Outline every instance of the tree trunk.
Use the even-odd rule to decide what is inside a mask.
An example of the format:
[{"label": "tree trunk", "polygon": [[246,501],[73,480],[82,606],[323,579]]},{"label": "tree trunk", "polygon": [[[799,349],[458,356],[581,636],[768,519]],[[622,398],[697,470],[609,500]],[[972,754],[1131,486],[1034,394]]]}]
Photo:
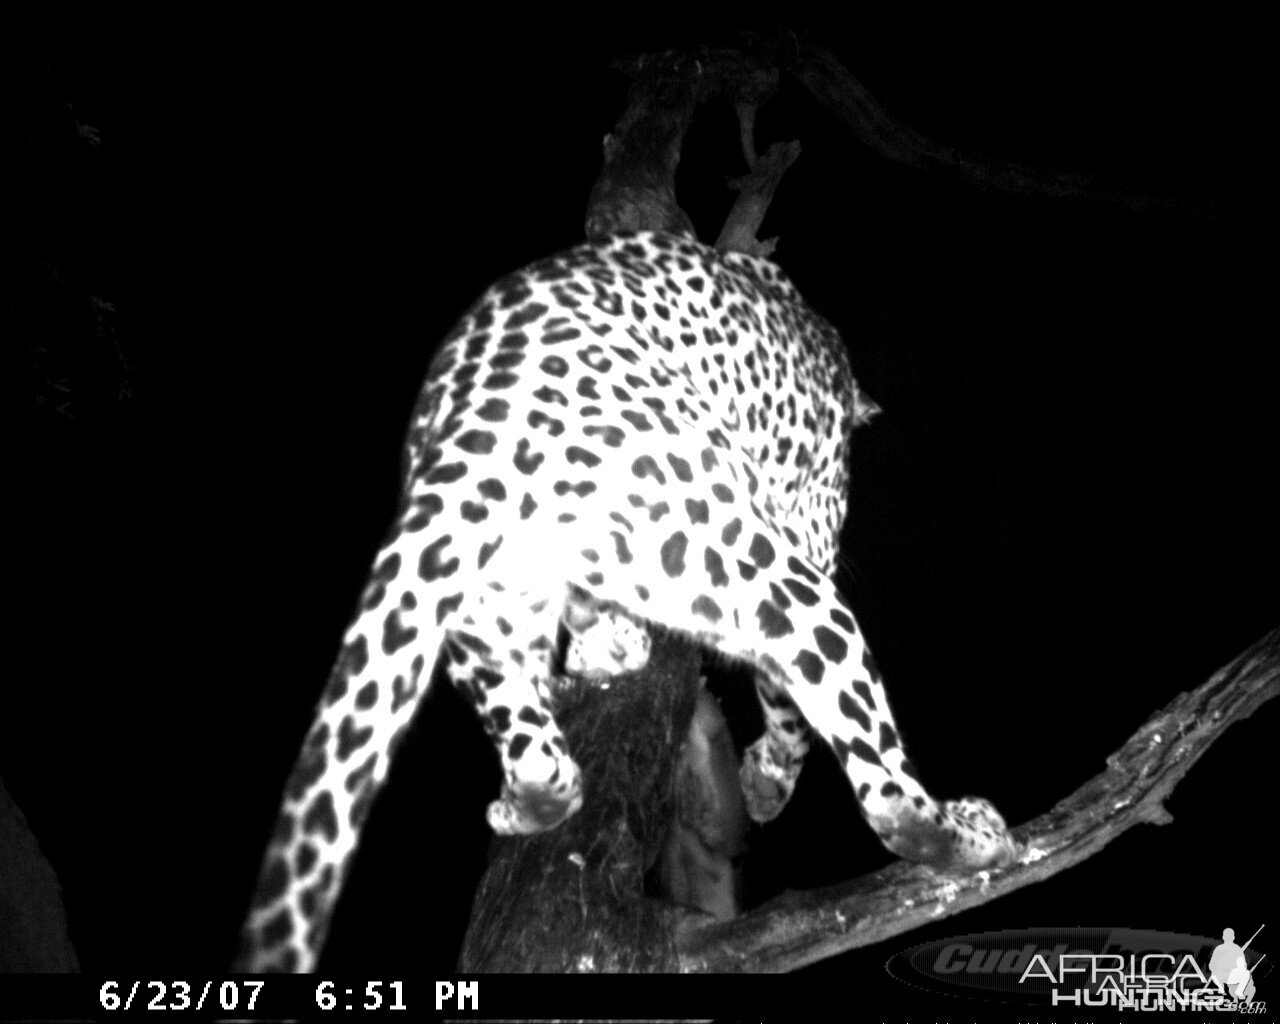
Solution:
[{"label": "tree trunk", "polygon": [[555,830],[530,837],[493,837],[489,865],[480,883],[458,966],[462,972],[664,972],[677,970],[675,931],[683,910],[645,895],[645,877],[657,859],[677,809],[676,764],[700,688],[700,650],[677,638],[655,635],[648,665],[640,671],[616,677],[605,687],[586,682],[570,682],[559,698],[556,715],[585,780],[583,809]]}]

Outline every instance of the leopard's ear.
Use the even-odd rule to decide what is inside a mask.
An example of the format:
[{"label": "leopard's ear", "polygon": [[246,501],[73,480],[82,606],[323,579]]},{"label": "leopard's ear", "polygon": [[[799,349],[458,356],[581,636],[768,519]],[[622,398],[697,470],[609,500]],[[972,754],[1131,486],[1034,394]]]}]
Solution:
[{"label": "leopard's ear", "polygon": [[881,407],[876,403],[854,383],[852,388],[853,396],[853,423],[855,427],[869,422],[874,416],[882,412]]}]

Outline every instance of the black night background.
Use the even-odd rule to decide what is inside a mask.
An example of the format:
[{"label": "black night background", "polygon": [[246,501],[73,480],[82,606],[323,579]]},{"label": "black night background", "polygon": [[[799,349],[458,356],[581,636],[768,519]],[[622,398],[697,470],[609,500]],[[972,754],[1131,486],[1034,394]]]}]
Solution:
[{"label": "black night background", "polygon": [[[3,350],[10,672],[0,710],[0,774],[57,873],[82,970],[145,976],[220,974],[228,965],[284,781],[398,495],[402,432],[436,342],[492,279],[580,239],[584,203],[626,86],[609,57],[713,38],[715,29],[557,32],[495,23],[469,28],[368,23],[172,27],[164,41],[37,44],[6,60]],[[1278,625],[1273,228],[1264,214],[1259,26],[1219,23],[880,21],[856,14],[818,35],[895,115],[934,139],[993,157],[1087,174],[1110,186],[1179,199],[1199,213],[1135,213],[1110,205],[983,193],[879,160],[792,84],[760,116],[761,143],[798,137],[804,154],[783,181],[763,233],[782,237],[775,258],[848,341],[858,382],[885,412],[857,436],[844,581],[885,678],[905,743],[932,792],[988,796],[1014,825],[1036,816],[1091,777],[1148,716]],[[909,1006],[914,995],[884,975],[883,961],[903,947],[949,934],[1031,926],[1126,925],[1210,935],[1280,922],[1262,825],[1274,812],[1277,708],[1269,707],[1222,738],[1169,800],[1172,824],[1133,830],[1085,864],[977,910],[806,971],[813,986]],[[443,682],[434,687],[371,818],[320,969],[376,977],[451,974],[488,841],[483,807],[497,793],[497,763],[468,707]],[[829,884],[887,863],[825,748],[816,747],[791,807],[754,839],[752,870],[772,889]],[[64,280],[111,303],[130,396],[118,402],[113,352],[71,341],[37,359],[14,326],[44,308],[29,267],[51,261]],[[679,186],[704,240],[713,239],[732,198],[722,181],[742,171],[730,112],[704,108],[685,146]],[[41,150],[28,126],[52,89],[100,133],[100,146]],[[70,390],[49,389],[50,364]]]}]

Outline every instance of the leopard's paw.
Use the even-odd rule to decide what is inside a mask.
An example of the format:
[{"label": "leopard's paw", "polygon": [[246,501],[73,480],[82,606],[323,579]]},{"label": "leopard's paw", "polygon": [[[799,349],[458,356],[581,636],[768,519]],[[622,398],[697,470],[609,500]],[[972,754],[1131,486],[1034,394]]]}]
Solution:
[{"label": "leopard's paw", "polygon": [[988,801],[979,798],[968,797],[938,805],[929,802],[923,809],[904,802],[898,815],[892,820],[873,823],[887,848],[905,859],[927,864],[941,871],[965,873],[1005,866],[1015,860],[1020,850],[1000,815]]},{"label": "leopard's paw", "polygon": [[739,774],[739,780],[749,816],[758,823],[763,823],[774,819],[781,813],[794,790],[800,766],[792,764],[781,764],[772,756],[767,735],[761,737],[744,751],[743,761]]},{"label": "leopard's paw", "polygon": [[972,871],[1006,866],[1017,858],[1021,848],[1010,832],[1002,816],[990,802],[983,798],[965,797],[960,799],[944,802],[942,812],[947,824],[958,838],[953,844],[954,851],[952,861],[954,869]]},{"label": "leopard's paw", "polygon": [[580,809],[583,801],[581,774],[575,762],[565,753],[550,751],[547,756],[533,761],[527,752],[509,773],[503,784],[500,798],[489,804],[486,817],[494,832],[501,835],[521,835],[534,834],[554,828]]}]

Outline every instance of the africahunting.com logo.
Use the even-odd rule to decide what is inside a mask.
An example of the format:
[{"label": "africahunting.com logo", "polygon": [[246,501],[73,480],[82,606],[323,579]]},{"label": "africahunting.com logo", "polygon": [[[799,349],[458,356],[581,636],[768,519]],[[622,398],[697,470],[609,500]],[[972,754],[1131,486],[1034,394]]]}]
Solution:
[{"label": "africahunting.com logo", "polygon": [[1264,926],[1260,926],[1243,945],[1237,945],[1233,928],[1224,929],[1219,939],[1169,932],[1122,929],[1053,929],[993,932],[941,939],[896,954],[886,965],[890,974],[903,983],[936,992],[1012,1002],[1071,1007],[1105,1007],[1130,1010],[1225,1011],[1246,1014],[1266,1013],[1266,1001],[1257,999],[1258,982],[1271,973],[1271,964],[1255,943]]}]

